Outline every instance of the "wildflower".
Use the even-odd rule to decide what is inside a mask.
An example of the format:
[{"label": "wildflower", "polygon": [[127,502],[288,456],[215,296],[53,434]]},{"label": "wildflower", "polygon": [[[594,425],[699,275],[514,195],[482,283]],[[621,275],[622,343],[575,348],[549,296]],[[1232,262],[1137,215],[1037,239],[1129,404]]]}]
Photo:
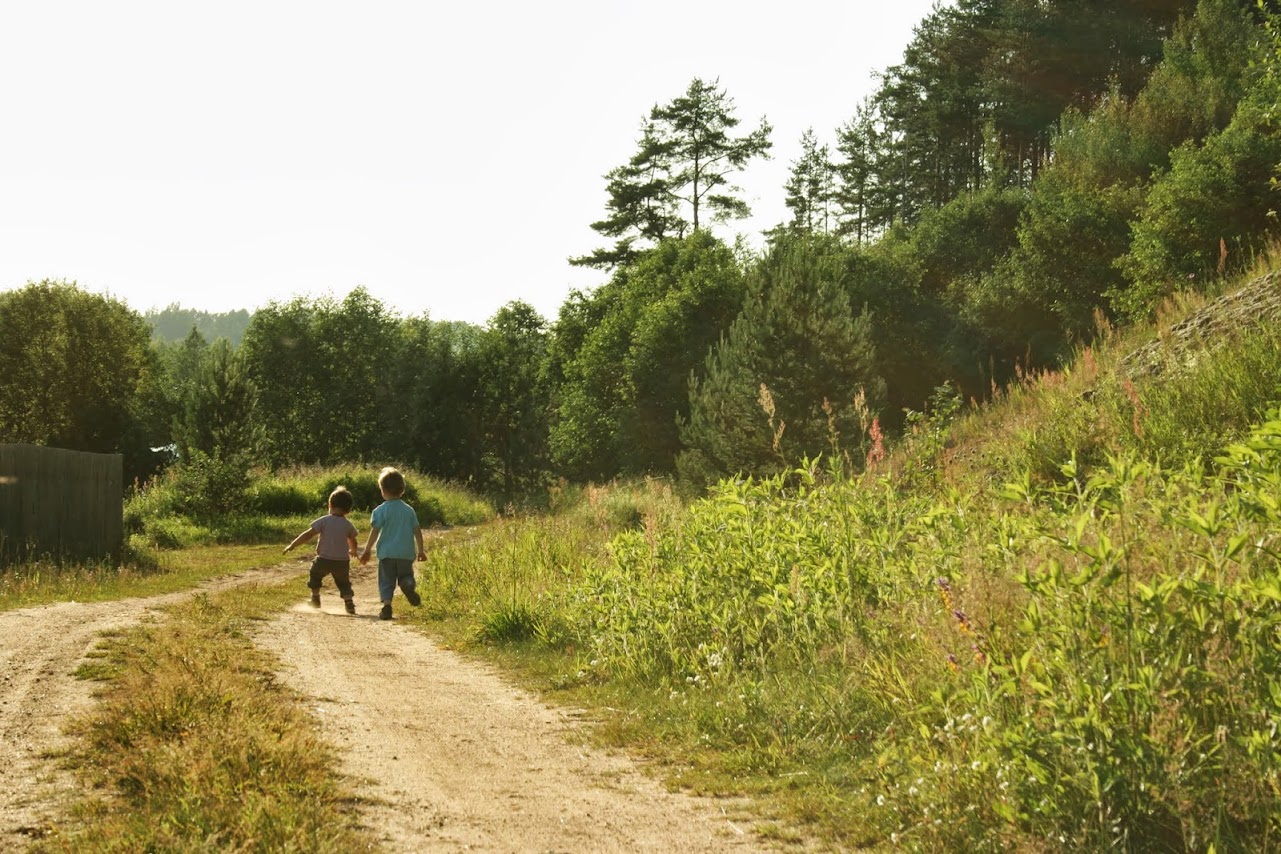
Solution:
[{"label": "wildflower", "polygon": [[877,806],[884,806],[885,802],[885,798],[884,795],[878,795],[876,800]]},{"label": "wildflower", "polygon": [[1140,419],[1145,415],[1147,410],[1132,382],[1127,378],[1122,380],[1122,387],[1133,407],[1132,418],[1132,427],[1134,434],[1137,438],[1143,438],[1143,430]]},{"label": "wildflower", "polygon": [[879,417],[873,417],[868,433],[869,437],[872,441],[872,445],[867,455],[866,466],[869,469],[886,458],[886,453],[883,443],[883,434],[879,422]]}]

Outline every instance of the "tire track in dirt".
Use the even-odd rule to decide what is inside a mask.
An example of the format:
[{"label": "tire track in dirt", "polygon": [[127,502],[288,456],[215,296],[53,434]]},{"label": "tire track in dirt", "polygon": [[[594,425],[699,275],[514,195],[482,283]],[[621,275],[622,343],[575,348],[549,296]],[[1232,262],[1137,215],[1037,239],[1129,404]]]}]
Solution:
[{"label": "tire track in dirt", "polygon": [[[255,630],[255,640],[284,663],[283,681],[305,697],[327,740],[338,747],[343,771],[357,782],[365,821],[392,851],[424,851],[694,852],[765,850],[770,846],[748,830],[750,820],[735,817],[742,805],[670,793],[624,757],[587,746],[585,734],[570,713],[547,706],[532,695],[509,684],[492,669],[444,649],[425,636],[406,627],[377,620],[377,594],[372,567],[352,572],[359,616],[346,616],[331,586],[325,590],[323,610],[310,609],[299,586],[299,606]],[[398,595],[395,606],[402,611],[408,607]]]},{"label": "tire track in dirt", "polygon": [[71,717],[91,708],[94,684],[77,678],[72,674],[99,642],[104,632],[127,629],[162,608],[202,592],[212,592],[246,584],[277,582],[298,570],[297,563],[291,563],[219,577],[191,590],[158,596],[97,603],[68,602],[0,613],[0,851],[22,851],[47,831],[65,810],[78,786],[73,774],[59,766],[56,756],[69,746],[63,730]]}]

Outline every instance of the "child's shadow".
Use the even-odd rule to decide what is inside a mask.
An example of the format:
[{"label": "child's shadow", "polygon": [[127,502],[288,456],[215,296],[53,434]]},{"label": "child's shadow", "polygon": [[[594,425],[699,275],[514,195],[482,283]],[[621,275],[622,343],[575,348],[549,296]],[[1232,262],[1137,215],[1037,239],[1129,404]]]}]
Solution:
[{"label": "child's shadow", "polygon": [[379,621],[379,612],[378,608],[368,612],[358,610],[356,614],[349,614],[340,606],[324,606],[317,608],[305,602],[294,605],[290,608],[291,612],[310,614],[320,617],[338,617],[346,619],[373,621]]}]

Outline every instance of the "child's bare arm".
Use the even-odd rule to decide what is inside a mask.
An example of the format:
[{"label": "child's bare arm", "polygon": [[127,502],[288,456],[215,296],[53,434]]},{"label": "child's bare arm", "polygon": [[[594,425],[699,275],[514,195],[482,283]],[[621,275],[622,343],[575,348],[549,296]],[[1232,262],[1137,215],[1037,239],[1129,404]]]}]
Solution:
[{"label": "child's bare arm", "polygon": [[359,558],[361,565],[368,563],[370,555],[377,541],[379,534],[379,529],[375,528],[371,528],[366,544]]},{"label": "child's bare arm", "polygon": [[358,541],[356,533],[352,533],[348,535],[349,555],[354,558],[358,556]]},{"label": "child's bare arm", "polygon": [[420,527],[414,527],[414,536],[416,541],[418,552],[418,556],[417,558],[420,562],[426,560],[424,541],[422,530]]},{"label": "child's bare arm", "polygon": [[284,553],[287,553],[297,546],[309,541],[315,537],[318,532],[311,528],[301,533],[288,545],[284,549]]}]

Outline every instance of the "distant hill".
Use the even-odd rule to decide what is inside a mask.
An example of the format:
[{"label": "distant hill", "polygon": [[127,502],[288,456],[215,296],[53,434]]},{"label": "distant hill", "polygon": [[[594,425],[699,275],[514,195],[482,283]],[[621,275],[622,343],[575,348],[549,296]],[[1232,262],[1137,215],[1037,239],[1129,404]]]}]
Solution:
[{"label": "distant hill", "polygon": [[159,311],[153,310],[145,313],[144,318],[153,326],[153,337],[162,341],[176,342],[186,338],[193,327],[209,342],[226,337],[234,346],[239,344],[252,316],[250,312],[242,309],[224,313],[211,313],[182,307],[175,303]]}]

